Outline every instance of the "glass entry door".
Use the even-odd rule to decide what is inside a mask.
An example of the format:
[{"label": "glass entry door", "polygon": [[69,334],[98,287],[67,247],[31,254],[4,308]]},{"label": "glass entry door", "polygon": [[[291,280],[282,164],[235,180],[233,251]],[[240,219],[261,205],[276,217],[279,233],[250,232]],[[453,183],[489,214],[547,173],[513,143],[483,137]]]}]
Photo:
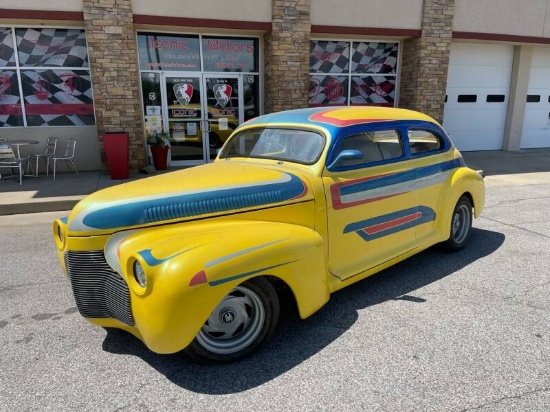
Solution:
[{"label": "glass entry door", "polygon": [[220,148],[234,130],[242,121],[241,115],[243,106],[242,97],[242,78],[238,75],[225,75],[221,76],[213,75],[204,75],[204,88],[206,96],[205,100],[207,117],[205,120],[208,128],[208,135],[210,154],[210,159],[216,158],[216,150]]},{"label": "glass entry door", "polygon": [[213,75],[179,72],[163,72],[163,130],[170,133],[171,140],[170,147],[170,165],[195,165],[207,162],[216,157],[216,151],[227,139],[231,133],[242,121],[243,104],[242,89],[242,75]]}]

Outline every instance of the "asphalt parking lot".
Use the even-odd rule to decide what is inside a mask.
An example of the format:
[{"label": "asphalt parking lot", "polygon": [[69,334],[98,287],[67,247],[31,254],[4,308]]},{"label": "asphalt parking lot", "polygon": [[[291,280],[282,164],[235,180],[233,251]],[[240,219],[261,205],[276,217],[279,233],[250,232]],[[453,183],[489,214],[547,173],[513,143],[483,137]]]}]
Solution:
[{"label": "asphalt parking lot", "polygon": [[67,279],[60,273],[50,235],[50,223],[60,212],[0,216],[0,280],[0,344],[2,348],[0,367],[0,411],[156,411],[161,410],[194,411],[358,411],[550,411],[550,253],[550,174],[542,169],[519,174],[490,174],[487,178],[486,208],[481,218],[476,220],[470,246],[462,252],[447,255],[434,247],[394,267],[333,295],[328,305],[311,317],[303,321],[286,312],[271,343],[254,357],[235,364],[219,366],[196,365],[181,354],[159,356],[148,351],[138,340],[121,331],[109,331],[86,323],[77,312]]}]

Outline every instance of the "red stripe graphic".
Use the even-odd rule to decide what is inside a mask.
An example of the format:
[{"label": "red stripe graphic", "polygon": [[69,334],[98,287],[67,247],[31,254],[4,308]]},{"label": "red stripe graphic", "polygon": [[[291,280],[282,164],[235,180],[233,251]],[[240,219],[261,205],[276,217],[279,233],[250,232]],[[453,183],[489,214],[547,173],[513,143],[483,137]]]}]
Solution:
[{"label": "red stripe graphic", "polygon": [[393,220],[375,225],[362,229],[367,235],[371,235],[387,230],[391,229],[418,219],[422,216],[422,212],[416,212],[416,213],[409,215]]}]

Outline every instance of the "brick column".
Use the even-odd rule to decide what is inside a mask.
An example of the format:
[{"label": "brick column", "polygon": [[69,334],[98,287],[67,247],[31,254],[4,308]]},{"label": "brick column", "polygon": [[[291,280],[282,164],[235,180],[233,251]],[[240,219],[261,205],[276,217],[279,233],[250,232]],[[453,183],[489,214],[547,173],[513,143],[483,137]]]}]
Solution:
[{"label": "brick column", "polygon": [[146,165],[145,150],[143,142],[142,119],[140,110],[139,75],[137,60],[137,48],[133,26],[133,18],[131,4],[132,0],[83,0],[84,16],[93,87],[96,121],[99,137],[101,150],[102,168],[106,170],[106,158],[102,139],[105,132],[128,132],[130,139],[130,152],[129,156],[130,171],[134,173]]},{"label": "brick column", "polygon": [[311,30],[310,15],[310,0],[272,0],[272,31],[266,34],[265,41],[265,112],[269,113],[289,109],[306,107],[308,99],[310,35]]},{"label": "brick column", "polygon": [[404,41],[401,77],[400,98],[400,107],[421,111],[432,116],[442,123],[447,81],[454,11],[454,0],[423,0],[422,19],[421,27],[422,33],[421,38],[408,39]]}]

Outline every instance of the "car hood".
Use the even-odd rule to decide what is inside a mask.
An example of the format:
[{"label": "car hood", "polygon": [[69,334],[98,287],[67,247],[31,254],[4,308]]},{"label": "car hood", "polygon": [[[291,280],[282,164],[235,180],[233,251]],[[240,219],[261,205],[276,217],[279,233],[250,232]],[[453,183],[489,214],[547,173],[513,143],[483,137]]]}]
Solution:
[{"label": "car hood", "polygon": [[244,211],[289,204],[314,198],[304,179],[292,173],[254,165],[233,164],[228,162],[220,162],[200,166],[126,183],[98,191],[79,202],[70,214],[68,221],[68,236],[85,236],[112,233],[119,230],[144,226],[150,226],[169,221],[183,221]]}]

